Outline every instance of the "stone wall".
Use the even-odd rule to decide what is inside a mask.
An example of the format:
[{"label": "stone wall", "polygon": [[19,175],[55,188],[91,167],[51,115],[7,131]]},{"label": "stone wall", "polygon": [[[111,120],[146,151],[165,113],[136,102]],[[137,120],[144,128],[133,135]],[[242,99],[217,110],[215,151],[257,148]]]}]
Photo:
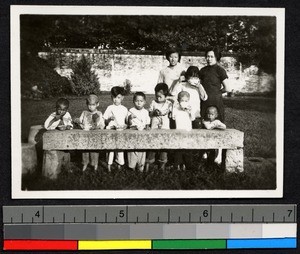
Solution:
[{"label": "stone wall", "polygon": [[[109,91],[112,86],[120,85],[124,85],[126,80],[130,80],[132,84],[132,91],[143,91],[147,93],[153,93],[158,77],[159,70],[167,66],[168,62],[163,54],[158,52],[136,51],[124,51],[89,49],[73,49],[54,49],[50,52],[39,52],[39,57],[51,61],[55,64],[57,73],[61,75],[69,78],[72,71],[72,67],[83,55],[92,61],[94,70],[98,76],[101,87],[101,91]],[[275,77],[266,73],[260,72],[256,66],[251,66],[245,70],[235,55],[225,55],[221,60],[221,65],[226,69],[230,82],[230,90],[234,92],[247,93],[261,93],[274,91],[276,84]],[[181,64],[187,68],[192,65],[202,68],[206,63],[203,53],[186,52],[181,59]]]}]

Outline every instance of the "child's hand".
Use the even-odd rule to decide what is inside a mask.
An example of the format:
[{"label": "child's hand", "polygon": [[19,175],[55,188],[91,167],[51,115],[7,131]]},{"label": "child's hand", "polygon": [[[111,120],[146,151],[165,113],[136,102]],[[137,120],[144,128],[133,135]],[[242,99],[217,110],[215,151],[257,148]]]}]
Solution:
[{"label": "child's hand", "polygon": [[111,121],[115,120],[115,116],[112,115],[109,119]]},{"label": "child's hand", "polygon": [[156,109],[154,112],[155,117],[156,116],[160,116],[161,114],[160,110]]},{"label": "child's hand", "polygon": [[81,123],[79,118],[76,118],[72,121],[76,124],[80,124]]},{"label": "child's hand", "polygon": [[69,126],[68,124],[66,127],[66,130],[70,130],[71,128],[70,124]]},{"label": "child's hand", "polygon": [[62,115],[58,114],[56,114],[54,118],[56,121],[62,119]]},{"label": "child's hand", "polygon": [[189,113],[191,113],[191,109],[192,109],[190,105],[188,105],[187,108],[184,109]]},{"label": "child's hand", "polygon": [[96,122],[99,117],[100,116],[96,113],[92,115],[92,118],[93,122]]}]

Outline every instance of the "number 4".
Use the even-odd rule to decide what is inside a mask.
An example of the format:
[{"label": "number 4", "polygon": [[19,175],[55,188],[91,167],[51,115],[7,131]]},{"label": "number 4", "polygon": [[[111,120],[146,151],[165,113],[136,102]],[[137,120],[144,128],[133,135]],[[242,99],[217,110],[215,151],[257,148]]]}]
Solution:
[{"label": "number 4", "polygon": [[38,210],[35,214],[35,216],[39,218],[40,216],[40,214]]}]

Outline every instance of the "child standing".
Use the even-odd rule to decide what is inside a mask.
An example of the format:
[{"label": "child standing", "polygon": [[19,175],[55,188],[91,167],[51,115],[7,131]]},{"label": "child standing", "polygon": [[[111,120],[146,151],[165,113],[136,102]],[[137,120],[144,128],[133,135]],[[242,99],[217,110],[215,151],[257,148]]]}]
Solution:
[{"label": "child standing", "polygon": [[181,55],[178,49],[172,48],[166,52],[166,58],[169,62],[169,66],[168,66],[160,71],[158,81],[157,83],[163,83],[167,84],[169,89],[174,87],[178,81],[183,80],[184,80],[184,77],[185,69],[180,63]]},{"label": "child standing", "polygon": [[[50,130],[56,130],[54,129],[63,130],[69,130],[73,128],[71,116],[68,111],[69,107],[69,102],[66,98],[61,98],[56,101],[56,111],[50,114],[50,116],[46,120],[44,124],[45,129]],[[63,151],[59,150],[55,151],[51,150],[45,150],[43,156],[44,157],[43,162],[48,160],[53,161],[57,161],[56,167],[51,167],[49,168],[54,169],[50,171],[48,167],[43,166],[42,173],[45,177],[52,179],[56,179],[61,170],[62,165],[64,165],[66,170],[69,170],[70,160],[70,155],[69,151]]]},{"label": "child standing", "polygon": [[[158,83],[155,88],[155,95],[156,99],[151,102],[149,110],[149,114],[151,118],[151,129],[170,129],[169,124],[170,126],[169,116],[172,110],[172,104],[168,99],[167,101],[168,92],[168,88],[167,84],[163,83]],[[160,152],[159,155],[159,168],[164,169],[165,165],[167,161],[167,153],[165,152]],[[147,158],[146,169],[148,169],[149,165],[155,162],[155,152],[149,152]]]},{"label": "child standing", "polygon": [[192,107],[193,111],[193,118],[195,119],[192,124],[194,129],[200,128],[201,124],[200,116],[200,108],[201,100],[205,101],[208,98],[206,93],[203,87],[200,83],[199,74],[199,69],[195,66],[190,66],[187,70],[185,74],[186,82],[178,82],[174,89],[169,92],[172,94],[173,98],[177,98],[178,94],[182,91],[187,91],[190,95],[190,106]]},{"label": "child standing", "polygon": [[[190,95],[189,93],[185,91],[181,91],[178,95],[178,101],[174,102],[172,116],[175,121],[176,125],[176,129],[189,131],[192,130],[192,121],[194,121],[195,117],[192,107],[190,105]],[[190,152],[188,151],[176,151],[175,154],[174,162],[175,166],[176,169],[181,170],[179,169],[185,170],[186,166],[189,168],[191,166],[192,162],[192,157]]]},{"label": "child standing", "polygon": [[[128,112],[127,108],[122,105],[122,100],[123,102],[125,92],[124,88],[116,86],[111,88],[111,96],[113,103],[112,105],[108,106],[103,116],[105,121],[106,127],[106,129],[112,129],[121,130],[126,129],[127,126],[126,126],[125,122]],[[111,169],[111,166],[114,160],[114,156],[116,155],[116,162],[118,163],[119,167],[123,165],[124,165],[124,153],[122,152],[109,152],[108,157],[108,171],[112,170]]]},{"label": "child standing", "polygon": [[[103,117],[101,112],[96,109],[99,105],[99,97],[91,93],[86,100],[86,102],[88,110],[83,111],[80,117],[75,119],[74,122],[80,125],[80,126],[83,130],[87,130],[104,129],[105,126]],[[98,169],[98,163],[99,153],[97,152],[82,152],[82,158],[83,170],[84,172],[87,168],[87,167],[90,161],[91,162],[91,166],[96,170]]]},{"label": "child standing", "polygon": [[[144,106],[146,102],[146,97],[144,93],[142,92],[136,92],[133,97],[134,107],[129,110],[128,115],[128,124],[132,130],[133,129],[142,130],[146,128],[147,129],[149,128],[150,122],[149,112],[144,108]],[[144,169],[145,162],[146,158],[146,152],[141,152],[133,151],[127,153],[128,157],[128,164],[129,168],[134,169],[135,169],[137,166],[139,171],[143,171]]]},{"label": "child standing", "polygon": [[[206,111],[205,119],[202,121],[204,127],[209,130],[214,129],[226,129],[226,125],[219,120],[218,117],[218,108],[215,106],[209,106]],[[217,149],[219,150],[214,150],[210,152],[210,157],[209,155],[210,160],[212,157],[217,164],[221,164],[222,158],[222,149]]]},{"label": "child standing", "polygon": [[68,130],[73,128],[72,120],[71,116],[68,111],[69,106],[69,102],[66,98],[61,98],[56,101],[56,111],[52,113],[51,114],[46,120],[44,124],[45,129],[50,130],[58,129],[61,130]]}]

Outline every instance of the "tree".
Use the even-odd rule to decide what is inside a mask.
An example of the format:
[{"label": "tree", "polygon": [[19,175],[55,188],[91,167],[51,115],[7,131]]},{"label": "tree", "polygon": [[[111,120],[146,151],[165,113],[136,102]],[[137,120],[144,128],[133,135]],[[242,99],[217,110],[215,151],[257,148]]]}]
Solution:
[{"label": "tree", "polygon": [[75,64],[72,75],[71,76],[71,80],[70,80],[72,92],[77,95],[87,95],[93,93],[98,94],[100,91],[100,84],[98,80],[98,78],[94,71],[91,70],[92,64],[83,56],[79,62]]},{"label": "tree", "polygon": [[272,67],[272,62],[276,57],[276,17],[242,16],[100,16],[88,16],[90,15],[78,16],[67,15],[59,16],[51,16],[25,15],[21,17],[21,39],[22,51],[28,51],[37,52],[42,49],[54,47],[93,48],[109,49],[144,50],[164,51],[171,45],[175,45],[184,51],[202,52],[209,46],[217,46],[226,52],[229,51],[235,53],[240,56],[240,61],[248,65],[253,64],[257,64],[271,72],[276,70]]}]

